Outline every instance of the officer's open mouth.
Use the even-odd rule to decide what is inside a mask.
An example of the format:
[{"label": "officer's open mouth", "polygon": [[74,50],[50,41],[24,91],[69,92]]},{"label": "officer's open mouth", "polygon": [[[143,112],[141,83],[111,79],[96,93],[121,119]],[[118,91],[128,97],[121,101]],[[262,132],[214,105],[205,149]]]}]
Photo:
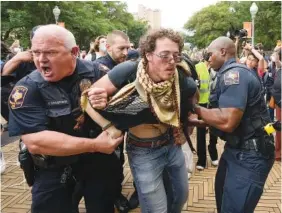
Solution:
[{"label": "officer's open mouth", "polygon": [[45,75],[46,74],[50,72],[50,68],[48,67],[41,67]]}]

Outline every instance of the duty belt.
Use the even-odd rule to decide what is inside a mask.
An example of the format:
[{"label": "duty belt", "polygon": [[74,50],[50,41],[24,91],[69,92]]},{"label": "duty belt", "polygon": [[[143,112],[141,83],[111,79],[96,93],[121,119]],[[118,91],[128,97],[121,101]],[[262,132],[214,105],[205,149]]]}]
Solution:
[{"label": "duty belt", "polygon": [[254,150],[258,151],[260,149],[258,149],[260,141],[260,139],[258,138],[254,138],[252,139],[251,139],[244,141],[240,147],[241,149],[250,150]]}]

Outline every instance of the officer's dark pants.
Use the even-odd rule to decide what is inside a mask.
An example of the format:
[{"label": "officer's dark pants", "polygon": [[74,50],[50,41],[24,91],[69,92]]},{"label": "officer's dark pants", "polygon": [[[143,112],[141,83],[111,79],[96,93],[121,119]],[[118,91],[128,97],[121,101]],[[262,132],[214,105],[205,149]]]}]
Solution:
[{"label": "officer's dark pants", "polygon": [[260,153],[253,150],[243,150],[233,149],[226,146],[224,151],[221,157],[216,175],[215,184],[216,201],[218,213],[252,213],[254,210],[262,194],[265,182],[274,162],[273,154],[270,156],[264,156]]},{"label": "officer's dark pants", "polygon": [[121,143],[118,147],[117,151],[116,152],[117,155],[119,159],[119,174],[116,176],[117,180],[117,191],[116,193],[118,197],[121,194],[122,190],[122,183],[124,179],[123,169],[124,161],[125,163],[124,148],[124,143]]},{"label": "officer's dark pants", "polygon": [[[124,152],[123,148],[124,146],[122,142],[115,153],[116,157],[116,164],[118,164],[118,168],[114,171],[116,171],[116,174],[111,178],[115,179],[116,185],[115,190],[116,188],[116,195],[115,199],[119,199],[118,198],[122,191],[122,182],[124,179],[123,169],[123,165],[125,160],[124,156]],[[73,204],[73,208],[72,212],[75,213],[79,213],[78,206],[83,196],[83,188],[84,186],[82,181],[78,181],[75,186],[74,189],[72,198]]]},{"label": "officer's dark pants", "polygon": [[[75,169],[75,173],[78,178],[78,181],[80,185],[80,191],[84,197],[87,213],[114,213],[114,201],[116,196],[117,186],[115,175],[118,170],[118,165],[116,162],[116,156],[114,155],[93,154],[93,156],[89,155],[79,164],[77,169]],[[41,169],[36,171],[35,182],[32,189],[32,213],[70,213],[74,212],[73,198],[73,194],[75,186],[75,182],[66,186],[60,183],[61,177],[63,170],[61,169]]]},{"label": "officer's dark pants", "polygon": [[[197,150],[198,160],[197,165],[199,165],[205,167],[206,165],[206,128],[203,128],[197,127]],[[217,137],[210,133],[210,139],[208,147],[209,153],[212,161],[216,160],[218,159],[218,155],[216,146],[217,142]],[[207,104],[199,104],[203,107],[207,107]]]}]

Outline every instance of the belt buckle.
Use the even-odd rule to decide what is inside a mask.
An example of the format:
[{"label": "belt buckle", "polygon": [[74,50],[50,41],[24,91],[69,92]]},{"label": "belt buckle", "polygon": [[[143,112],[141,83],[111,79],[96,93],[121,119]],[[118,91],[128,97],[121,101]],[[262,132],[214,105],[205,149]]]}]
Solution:
[{"label": "belt buckle", "polygon": [[151,147],[151,148],[155,148],[159,146],[160,144],[160,140],[159,140],[155,142],[152,142]]}]

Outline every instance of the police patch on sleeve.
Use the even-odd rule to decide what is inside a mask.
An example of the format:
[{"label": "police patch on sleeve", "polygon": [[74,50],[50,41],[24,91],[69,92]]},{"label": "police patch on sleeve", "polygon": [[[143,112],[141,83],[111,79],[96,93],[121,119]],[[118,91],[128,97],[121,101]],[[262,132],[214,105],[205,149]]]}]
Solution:
[{"label": "police patch on sleeve", "polygon": [[239,72],[235,70],[232,70],[224,74],[224,84],[227,85],[239,84]]},{"label": "police patch on sleeve", "polygon": [[28,90],[26,87],[22,86],[16,86],[12,91],[9,98],[9,104],[11,108],[12,109],[16,109],[22,107],[24,100]]}]

